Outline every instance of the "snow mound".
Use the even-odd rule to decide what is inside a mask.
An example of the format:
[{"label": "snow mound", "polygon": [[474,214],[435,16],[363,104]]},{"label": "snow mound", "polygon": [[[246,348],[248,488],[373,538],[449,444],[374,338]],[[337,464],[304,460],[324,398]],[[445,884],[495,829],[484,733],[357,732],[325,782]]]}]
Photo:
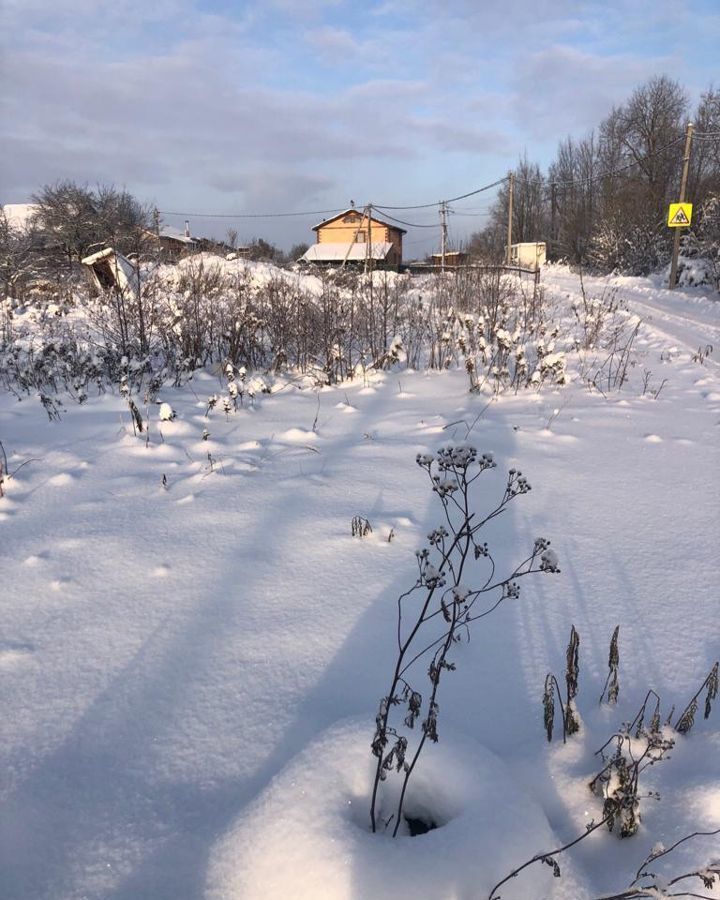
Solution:
[{"label": "snow mound", "polygon": [[[421,836],[391,838],[390,833],[372,834],[369,827],[369,801],[374,761],[370,753],[371,721],[347,720],[322,733],[276,777],[214,849],[209,865],[206,900],[277,900],[280,896],[301,900],[395,900],[399,897],[457,898],[486,896],[492,886],[531,855],[558,845],[541,808],[520,789],[505,764],[477,742],[445,731],[439,744],[428,747],[410,784],[405,812],[414,818],[432,819],[440,826]],[[561,880],[554,879],[548,867],[534,866],[530,874],[503,886],[503,900],[527,898],[529,886],[545,898],[580,898],[584,896],[566,862]],[[386,786],[392,790],[400,781],[389,777]],[[386,819],[393,809],[391,804],[381,812]]]},{"label": "snow mound", "polygon": [[291,428],[277,435],[278,440],[279,440],[291,443],[307,443],[307,442],[317,438],[317,434],[313,431],[309,431],[298,428]]}]

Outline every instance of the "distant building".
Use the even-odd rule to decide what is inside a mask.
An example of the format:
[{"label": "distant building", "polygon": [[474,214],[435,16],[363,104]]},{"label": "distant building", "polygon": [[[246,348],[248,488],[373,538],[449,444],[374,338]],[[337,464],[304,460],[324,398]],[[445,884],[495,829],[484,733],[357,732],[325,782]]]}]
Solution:
[{"label": "distant building", "polygon": [[325,264],[340,264],[344,262],[363,263],[371,260],[374,265],[386,268],[398,269],[402,263],[402,240],[405,230],[358,209],[351,207],[343,212],[316,225],[313,229],[316,233],[316,243],[310,247],[302,257],[301,261]]},{"label": "distant building", "polygon": [[509,264],[518,267],[531,269],[535,271],[539,270],[546,262],[546,242],[524,242],[526,243],[511,244]]},{"label": "distant building", "polygon": [[184,231],[168,225],[160,225],[156,231],[147,232],[149,236],[159,243],[161,255],[169,260],[175,260],[189,253],[195,252],[198,248],[199,240],[191,235],[189,221],[186,220]]},{"label": "distant building", "polygon": [[[445,257],[445,267],[456,267],[465,265],[468,259],[468,254],[463,251],[446,251],[444,255]],[[432,266],[441,266],[443,263],[443,254],[439,253],[436,253],[431,255]]]}]

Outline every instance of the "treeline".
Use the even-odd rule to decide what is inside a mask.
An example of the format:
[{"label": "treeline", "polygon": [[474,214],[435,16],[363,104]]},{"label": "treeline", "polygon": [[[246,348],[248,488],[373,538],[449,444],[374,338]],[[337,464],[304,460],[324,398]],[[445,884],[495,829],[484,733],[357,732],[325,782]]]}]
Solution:
[{"label": "treeline", "polygon": [[[612,110],[599,126],[582,139],[567,138],[559,144],[556,157],[545,173],[525,155],[514,170],[513,242],[546,241],[550,259],[591,266],[601,270],[617,270],[630,274],[646,274],[667,262],[673,237],[666,224],[668,204],[678,197],[687,122],[692,120],[694,131],[686,199],[696,205],[693,227],[684,237],[685,255],[720,253],[720,89],[709,87],[693,111],[686,91],[679,83],[661,75],[638,87],[626,102]],[[495,202],[490,226],[471,237],[470,250],[487,257],[502,258],[507,232],[508,184],[504,183]]]}]

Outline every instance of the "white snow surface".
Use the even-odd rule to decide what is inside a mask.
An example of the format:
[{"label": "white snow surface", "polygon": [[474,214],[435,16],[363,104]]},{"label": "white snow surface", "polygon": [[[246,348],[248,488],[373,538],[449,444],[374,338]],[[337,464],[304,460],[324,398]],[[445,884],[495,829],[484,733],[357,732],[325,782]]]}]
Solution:
[{"label": "white snow surface", "polygon": [[37,204],[29,203],[15,203],[2,205],[2,211],[9,225],[12,229],[23,230],[29,225],[30,221],[38,208]]},{"label": "white snow surface", "polygon": [[[569,386],[491,398],[469,394],[465,372],[390,372],[322,389],[288,378],[235,412],[207,411],[207,397],[223,389],[218,377],[200,373],[186,387],[162,389],[159,399],[177,412],[173,422],[162,422],[151,407],[150,439],[134,434],[126,403],[117,390],[66,406],[61,422],[50,422],[37,399],[0,394],[0,435],[10,471],[0,503],[0,896],[5,900],[184,900],[484,898],[498,880],[531,856],[572,840],[603,813],[586,784],[598,768],[593,752],[637,710],[649,687],[661,694],[664,712],[686,705],[720,654],[720,369],[720,302],[699,287],[667,292],[658,279],[619,278],[612,282],[641,322],[628,384],[603,396],[575,375]],[[394,660],[396,599],[417,577],[415,552],[442,521],[440,508],[414,458],[448,441],[467,442],[493,454],[499,468],[483,475],[480,503],[502,491],[506,468],[520,468],[534,487],[486,535],[500,562],[516,559],[539,535],[550,538],[562,573],[525,579],[522,595],[475,625],[471,641],[458,646],[440,690],[439,740],[421,758],[407,809],[432,812],[442,827],[416,838],[369,834],[370,747],[379,698],[386,693]],[[625,888],[652,846],[720,827],[720,709],[716,709],[644,776],[661,801],[644,800],[641,832],[627,841],[600,830],[560,859],[562,879],[538,863],[502,889],[502,898],[585,900]],[[570,624],[580,632],[580,734],[566,745],[545,740],[540,699],[547,671],[562,676]],[[612,630],[620,624],[620,699],[616,708],[598,707]],[[708,862],[720,845],[700,840],[685,843],[656,868],[671,875]],[[579,296],[578,278],[561,267],[547,267],[543,282],[559,296]],[[371,521],[372,535],[353,539],[349,523],[357,514]],[[600,294],[608,282],[586,278],[586,290]],[[272,277],[271,267],[257,265],[252,277]],[[695,351],[710,344],[716,350],[700,362]]]}]

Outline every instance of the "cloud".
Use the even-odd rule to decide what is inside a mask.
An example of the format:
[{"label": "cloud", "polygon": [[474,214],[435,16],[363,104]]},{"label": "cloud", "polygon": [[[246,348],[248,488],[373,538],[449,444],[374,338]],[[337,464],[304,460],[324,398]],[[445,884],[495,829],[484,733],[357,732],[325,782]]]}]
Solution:
[{"label": "cloud", "polygon": [[556,44],[541,51],[529,54],[516,70],[512,106],[517,121],[521,124],[529,137],[538,139],[555,138],[560,139],[570,132],[582,134],[599,124],[612,108],[627,99],[635,86],[669,65],[669,58],[640,58],[628,55],[600,56],[581,51],[571,47]]},{"label": "cloud", "polygon": [[[120,183],[143,199],[155,198],[168,208],[294,209],[308,201],[313,209],[340,206],[348,196],[406,203],[462,193],[468,187],[500,178],[526,146],[530,158],[544,161],[568,132],[581,136],[649,76],[679,64],[672,25],[673,0],[534,0],[429,0],[370,0],[365,7],[339,0],[308,4],[303,0],[270,0],[231,5],[224,0],[117,0],[98,15],[96,0],[4,0],[1,96],[5,162],[0,168],[0,197],[20,201],[49,181],[62,178]],[[690,53],[680,77],[708,84],[710,71]],[[703,14],[703,40],[709,45],[713,20]],[[649,10],[659,12],[649,28]]]},{"label": "cloud", "polygon": [[346,29],[330,26],[326,26],[306,32],[304,38],[308,45],[318,53],[326,60],[334,63],[344,59],[350,62],[359,57],[362,51],[361,45]]}]

